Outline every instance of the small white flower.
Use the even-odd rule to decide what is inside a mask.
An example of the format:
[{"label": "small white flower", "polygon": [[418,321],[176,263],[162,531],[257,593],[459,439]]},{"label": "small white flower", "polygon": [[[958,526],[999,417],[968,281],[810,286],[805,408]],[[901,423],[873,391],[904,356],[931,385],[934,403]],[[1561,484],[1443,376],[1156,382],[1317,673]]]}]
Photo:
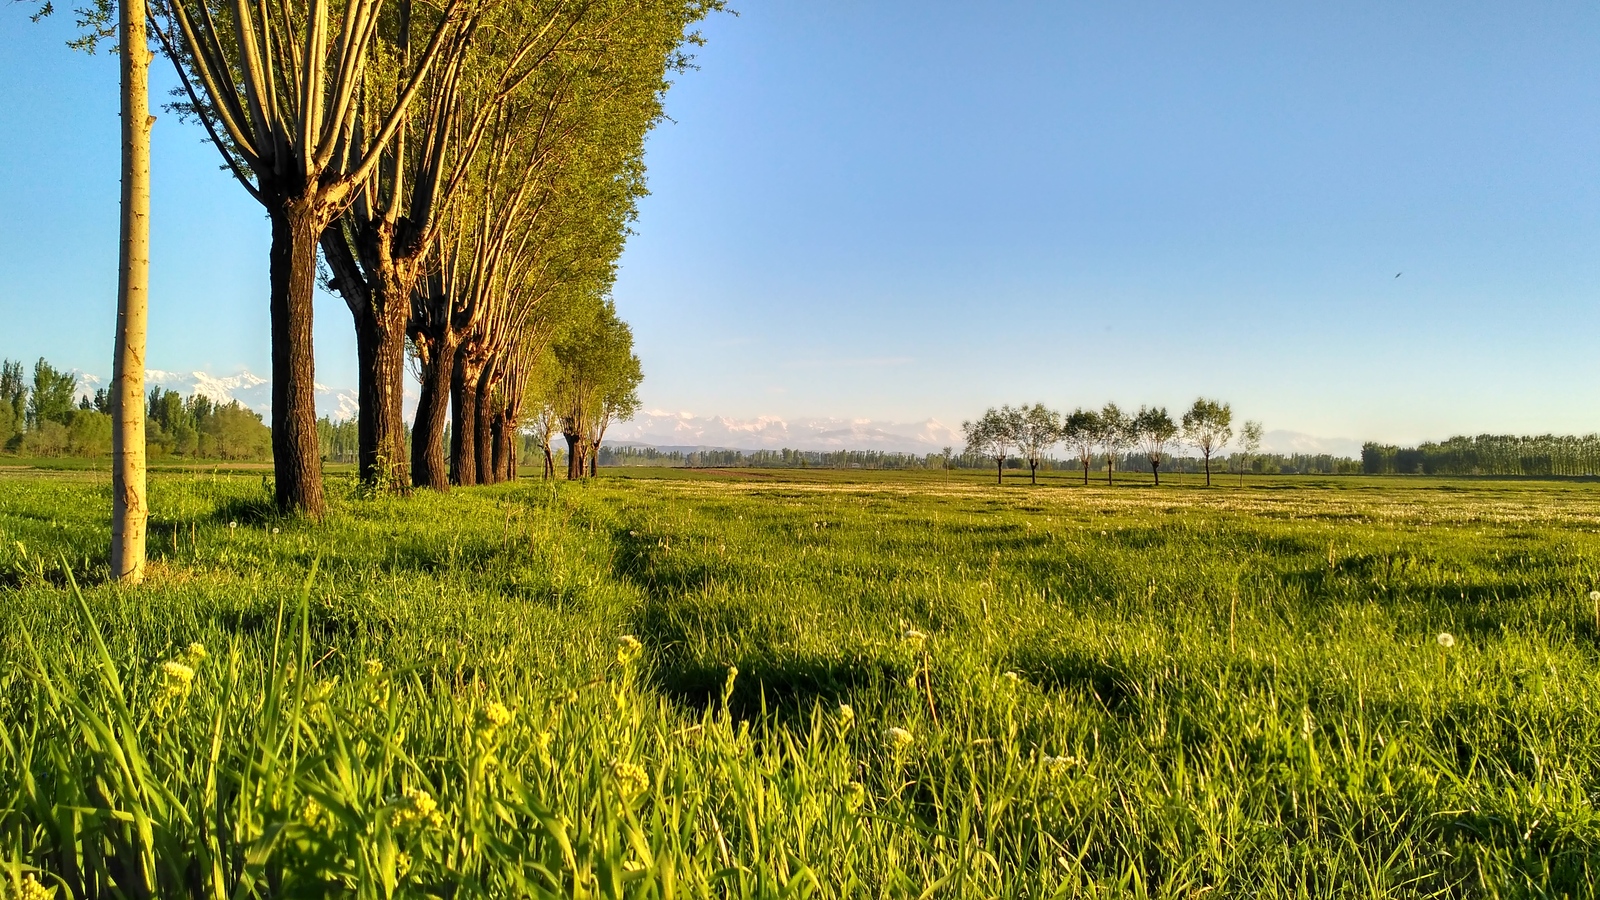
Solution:
[{"label": "small white flower", "polygon": [[1456,642],[1455,637],[1448,632],[1441,632],[1436,639],[1439,646],[1447,649],[1453,647]]},{"label": "small white flower", "polygon": [[893,748],[898,749],[910,745],[914,739],[910,731],[902,727],[894,726],[888,728],[884,733],[885,741]]},{"label": "small white flower", "polygon": [[1600,590],[1592,590],[1589,594],[1589,599],[1593,602],[1600,603]]},{"label": "small white flower", "polygon": [[236,521],[230,521],[229,526],[230,529],[236,529],[238,524]]},{"label": "small white flower", "polygon": [[274,527],[272,530],[272,534],[276,535],[280,533],[280,529],[278,527]]},{"label": "small white flower", "polygon": [[916,629],[912,628],[904,631],[902,635],[903,640],[915,649],[921,648],[927,638],[926,634]]}]

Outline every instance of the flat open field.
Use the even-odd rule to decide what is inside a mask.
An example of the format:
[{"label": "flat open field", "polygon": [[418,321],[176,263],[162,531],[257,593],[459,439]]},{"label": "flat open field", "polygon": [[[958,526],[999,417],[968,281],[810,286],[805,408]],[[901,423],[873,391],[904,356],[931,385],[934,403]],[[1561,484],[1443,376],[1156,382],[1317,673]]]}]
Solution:
[{"label": "flat open field", "polygon": [[[1600,586],[1600,484],[1292,477],[1151,486],[991,483],[979,473],[618,470],[586,483],[521,484],[366,501],[335,480],[333,514],[320,526],[270,516],[261,475],[155,474],[151,583],[132,593],[102,583],[108,485],[96,472],[0,472],[0,860],[80,896],[266,896],[1369,897],[1590,896],[1600,854],[1600,657],[1591,591]],[[79,605],[61,560],[83,586]]]}]

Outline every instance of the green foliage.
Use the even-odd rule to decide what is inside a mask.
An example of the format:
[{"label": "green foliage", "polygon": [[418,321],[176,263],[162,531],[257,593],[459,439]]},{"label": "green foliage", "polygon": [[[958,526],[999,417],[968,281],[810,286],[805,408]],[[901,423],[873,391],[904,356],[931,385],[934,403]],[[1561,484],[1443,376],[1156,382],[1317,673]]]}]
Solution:
[{"label": "green foliage", "polygon": [[[1024,897],[1587,896],[1600,834],[1587,786],[1600,781],[1600,678],[1591,590],[1600,571],[1600,496],[1586,487],[1332,479],[1225,492],[1064,487],[996,493],[972,475],[797,473],[786,480],[603,480],[335,503],[323,527],[272,516],[256,479],[155,475],[151,578],[135,604],[84,566],[104,542],[99,480],[56,477],[0,480],[0,718],[0,874],[91,895],[157,896],[739,896]],[[52,562],[60,553],[88,583],[81,605]]]},{"label": "green foliage", "polygon": [[220,404],[203,395],[195,394],[186,399],[175,391],[153,388],[149,394],[147,412],[147,445],[151,457],[179,456],[192,458],[234,460],[263,460],[271,458],[271,435],[260,415],[242,406],[236,401]]},{"label": "green foliage", "polygon": [[70,372],[59,371],[41,357],[34,366],[32,387],[28,394],[26,422],[29,428],[39,428],[43,423],[52,422],[65,425],[74,407],[74,397],[77,387],[77,376]]}]

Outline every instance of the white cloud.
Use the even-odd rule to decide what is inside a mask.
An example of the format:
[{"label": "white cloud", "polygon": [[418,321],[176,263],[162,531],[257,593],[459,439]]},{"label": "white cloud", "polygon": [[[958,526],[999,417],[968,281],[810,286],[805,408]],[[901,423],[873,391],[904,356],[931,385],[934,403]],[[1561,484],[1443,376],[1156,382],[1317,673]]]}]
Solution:
[{"label": "white cloud", "polygon": [[691,413],[654,410],[639,413],[633,420],[610,427],[608,440],[662,446],[719,447],[750,450],[787,448],[813,450],[870,449],[897,452],[932,453],[947,445],[960,447],[962,440],[959,431],[934,419],[913,423],[898,423],[859,418],[809,418],[789,420],[774,415],[744,419],[719,416],[697,416]]}]

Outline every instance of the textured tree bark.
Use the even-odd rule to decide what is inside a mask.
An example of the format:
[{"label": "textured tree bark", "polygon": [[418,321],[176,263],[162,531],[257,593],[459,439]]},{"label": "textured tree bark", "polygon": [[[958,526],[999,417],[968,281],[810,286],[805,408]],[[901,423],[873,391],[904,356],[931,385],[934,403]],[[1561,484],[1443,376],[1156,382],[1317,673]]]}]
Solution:
[{"label": "textured tree bark", "polygon": [[144,578],[148,514],[147,495],[144,377],[148,305],[150,177],[150,134],[154,119],[148,112],[148,66],[152,56],[147,50],[145,4],[123,0],[118,4],[121,53],[121,112],[122,168],[118,304],[111,401],[113,421],[112,512],[110,563],[112,577],[127,584],[139,584]]},{"label": "textured tree bark", "polygon": [[581,477],[583,472],[583,458],[580,452],[580,438],[579,434],[563,432],[563,436],[568,445],[567,464],[567,480],[575,480]]},{"label": "textured tree bark", "polygon": [[359,416],[358,420],[359,474],[364,483],[402,486],[411,482],[406,455],[402,401],[405,372],[406,309],[402,303],[390,302],[387,291],[375,292],[370,304],[359,312],[352,310],[357,341]]},{"label": "textured tree bark", "polygon": [[455,348],[449,345],[435,346],[433,359],[423,367],[418,409],[412,431],[411,461],[413,486],[444,491],[450,486],[444,448],[444,430],[450,414],[450,382],[454,364]]},{"label": "textured tree bark", "polygon": [[1159,487],[1159,460],[1152,459],[1152,469],[1154,477],[1155,485]]},{"label": "textured tree bark", "polygon": [[600,447],[600,443],[597,439],[588,450],[588,461],[589,477],[596,477],[598,468],[598,455]]},{"label": "textured tree bark", "polygon": [[479,367],[468,360],[469,352],[464,348],[457,352],[450,380],[451,410],[451,426],[450,483],[461,486],[478,484],[476,439],[477,431],[477,395],[476,384]]},{"label": "textured tree bark", "polygon": [[270,254],[271,323],[273,371],[272,392],[272,434],[277,508],[283,512],[297,512],[318,520],[325,512],[316,424],[312,323],[318,239],[321,231],[316,215],[299,201],[287,200],[269,204],[272,236]]},{"label": "textured tree bark", "polygon": [[997,459],[997,484],[1003,484],[1003,467],[1004,459]]}]

